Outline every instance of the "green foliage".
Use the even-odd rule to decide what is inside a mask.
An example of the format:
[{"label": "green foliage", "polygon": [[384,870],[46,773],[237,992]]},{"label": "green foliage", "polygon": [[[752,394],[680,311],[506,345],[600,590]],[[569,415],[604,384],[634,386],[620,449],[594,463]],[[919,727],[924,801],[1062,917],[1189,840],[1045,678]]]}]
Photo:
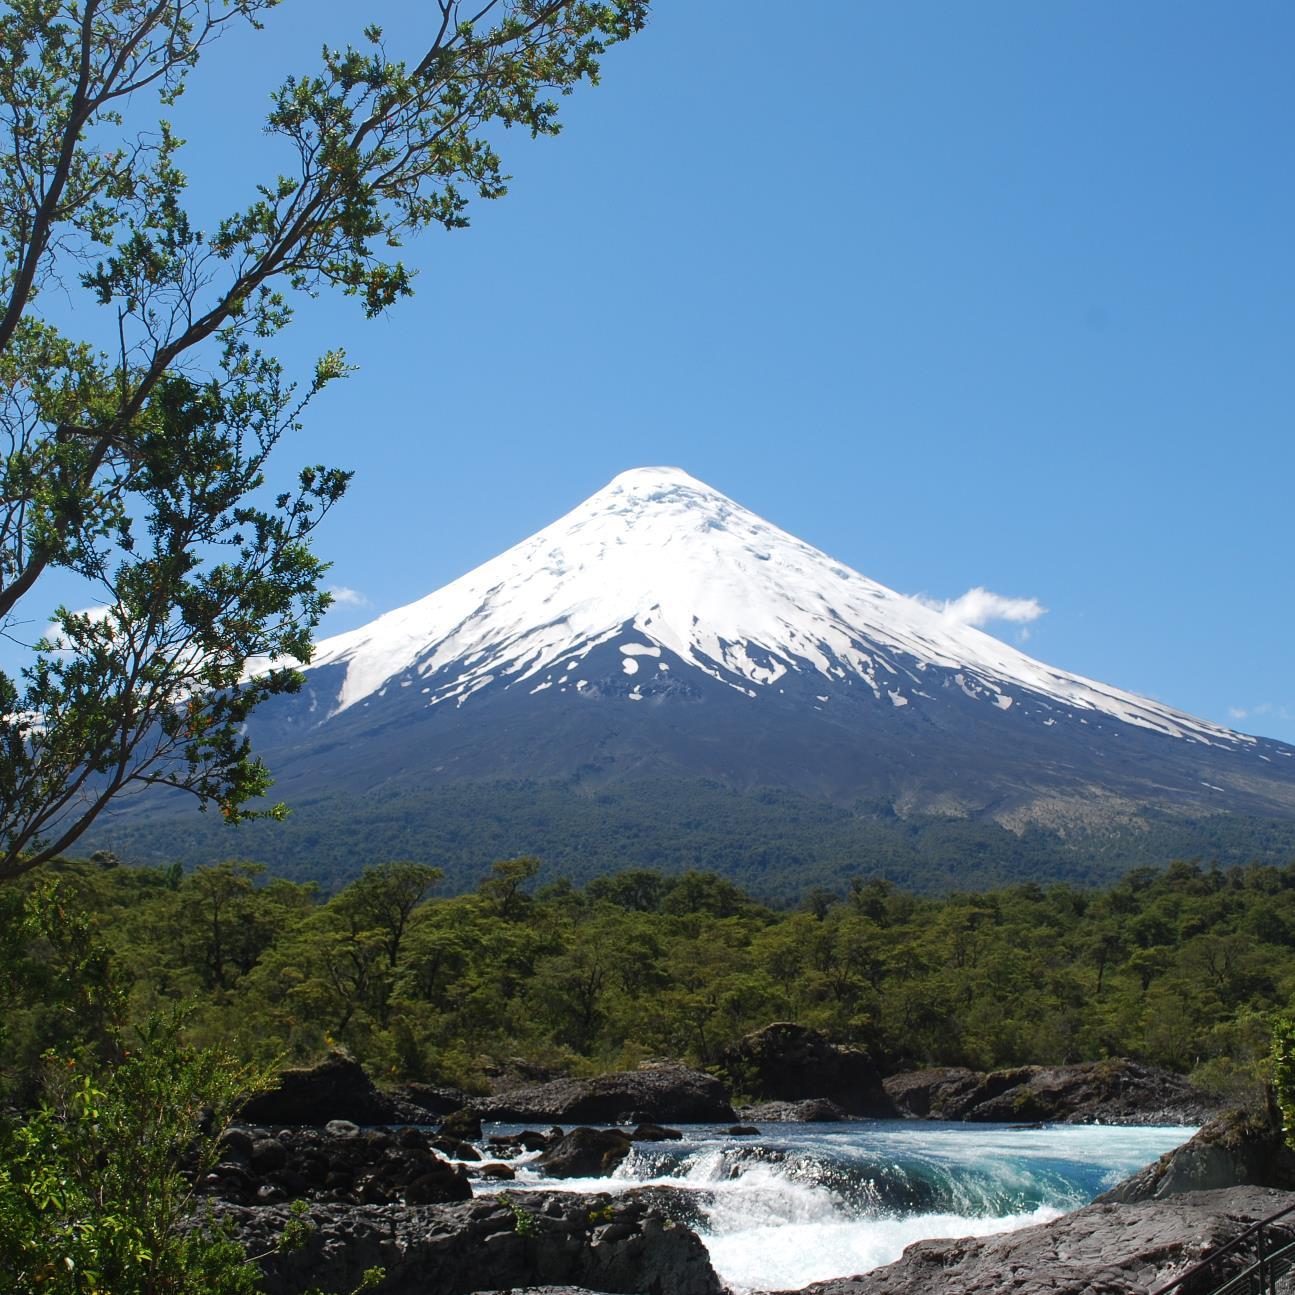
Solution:
[{"label": "green foliage", "polygon": [[[6,1039],[6,1071],[19,1079],[18,1091],[40,1105],[0,1118],[0,1291],[78,1295],[245,1295],[257,1286],[241,1248],[199,1218],[191,1182],[216,1162],[216,1137],[236,1101],[259,1080],[220,1049],[196,1046],[184,1038],[184,1015],[179,1009],[148,1017],[133,1029],[117,1020],[125,998],[98,979],[112,964],[63,889],[42,885],[25,895],[22,915],[0,927],[0,975],[14,995],[5,1001],[29,1012],[54,972],[65,985],[60,1006],[69,1014],[60,1048],[46,1050],[36,1062]],[[69,950],[78,943],[84,952],[70,961]]]},{"label": "green foliage", "polygon": [[[860,877],[830,894],[810,894],[805,908],[777,911],[754,901],[727,880],[698,872],[671,876],[639,870],[597,879],[583,889],[550,881],[527,858],[498,864],[472,893],[440,898],[423,886],[431,876],[404,863],[371,868],[330,898],[231,863],[193,872],[172,889],[164,869],[51,864],[63,887],[75,888],[132,983],[122,991],[139,1019],[179,997],[197,996],[190,1027],[194,1041],[227,1046],[248,1059],[309,1061],[332,1043],[345,1045],[381,1079],[438,1081],[480,1091],[493,1068],[522,1059],[546,1069],[591,1072],[670,1054],[713,1066],[743,1033],[778,1019],[795,1019],[870,1050],[886,1067],[959,1063],[982,1069],[1127,1055],[1199,1077],[1214,1089],[1255,1101],[1265,1078],[1270,1019],[1295,997],[1295,951],[1284,933],[1295,920],[1295,867],[1217,869],[1182,862],[1162,871],[1138,870],[1105,891],[1030,884],[940,899],[911,896],[888,882]],[[0,1064],[20,1069],[40,1050],[19,1017]],[[217,961],[209,895],[233,894]]]},{"label": "green foliage", "polygon": [[1283,1014],[1274,1022],[1271,1052],[1271,1070],[1272,1082],[1282,1119],[1282,1126],[1288,1144],[1295,1148],[1295,1016]]},{"label": "green foliage", "polygon": [[532,1211],[528,1210],[513,1197],[506,1193],[501,1195],[500,1200],[513,1213],[515,1230],[518,1235],[524,1238],[535,1237],[538,1229],[536,1217]]},{"label": "green foliage", "polygon": [[[121,790],[146,783],[184,790],[232,821],[283,809],[251,810],[271,782],[242,732],[254,706],[301,683],[293,664],[310,660],[312,631],[328,605],[310,538],[347,487],[348,473],[317,464],[272,484],[269,459],[321,389],[348,371],[342,351],[329,351],[295,381],[269,349],[300,304],[330,286],[357,298],[371,317],[411,292],[411,274],[396,255],[403,240],[432,226],[464,227],[471,198],[496,199],[506,192],[498,128],[520,126],[536,137],[558,133],[556,96],[598,77],[600,55],[644,25],[648,0],[488,0],[469,15],[453,0],[426,7],[424,34],[407,59],[395,55],[374,23],[357,46],[323,49],[319,69],[288,77],[273,95],[266,133],[283,149],[282,172],[250,185],[245,203],[204,231],[188,213],[182,144],[166,115],[196,67],[218,53],[216,38],[230,23],[262,24],[278,0],[45,1],[7,6],[0,16],[0,428],[7,449],[0,475],[0,632],[47,621],[49,576],[79,591],[80,609],[59,607],[16,679],[0,673],[0,880],[17,876],[68,849]],[[48,288],[62,298],[57,317],[85,321],[86,337],[69,337],[44,308]]]}]

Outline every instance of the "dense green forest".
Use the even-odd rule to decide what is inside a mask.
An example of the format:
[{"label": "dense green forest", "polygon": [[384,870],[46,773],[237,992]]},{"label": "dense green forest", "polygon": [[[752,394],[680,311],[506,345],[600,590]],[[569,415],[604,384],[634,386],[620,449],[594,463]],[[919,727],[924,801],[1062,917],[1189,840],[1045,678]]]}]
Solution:
[{"label": "dense green forest", "polygon": [[[188,1030],[195,1041],[221,1044],[257,1064],[313,1058],[331,1043],[344,1044],[381,1078],[444,1081],[480,1091],[499,1067],[588,1072],[665,1054],[712,1065],[740,1034],[776,1019],[795,1019],[870,1049],[887,1071],[928,1063],[994,1066],[1127,1055],[1189,1073],[1222,1091],[1240,1082],[1268,1046],[1272,1017],[1295,993],[1295,865],[1218,868],[1177,861],[1164,870],[1137,869],[1104,891],[1026,884],[984,893],[918,898],[877,877],[810,891],[797,909],[772,910],[715,874],[630,871],[591,880],[580,890],[527,857],[497,863],[472,893],[439,898],[436,870],[408,862],[373,866],[331,898],[238,861],[200,869],[127,867],[101,855],[92,861],[56,863],[28,888],[55,887],[63,909],[88,913],[109,954],[94,979],[113,981],[140,1021],[173,1003],[196,1002]],[[51,990],[9,1016],[4,1070],[11,1084],[60,1038],[59,951],[48,941],[31,946]]]},{"label": "dense green forest", "polygon": [[533,852],[578,885],[631,866],[673,873],[699,868],[719,873],[768,903],[793,903],[812,884],[844,888],[854,874],[881,875],[906,890],[927,894],[990,889],[1042,878],[1088,886],[1111,884],[1130,867],[1159,866],[1172,857],[1217,859],[1223,867],[1256,861],[1281,865],[1295,858],[1295,821],[1220,814],[1196,818],[1147,812],[1138,829],[1066,834],[1035,826],[1016,833],[989,819],[897,814],[889,804],[864,802],[842,807],[776,787],[743,791],[701,779],[647,778],[593,789],[557,781],[457,781],[411,789],[397,785],[356,795],[297,799],[287,821],[249,821],[234,831],[213,815],[197,817],[184,799],[173,814],[127,808],[93,831],[92,843],[140,863],[214,864],[235,854],[269,864],[277,876],[319,880],[330,891],[358,876],[365,858],[414,859],[443,868],[447,893],[474,887],[483,861]]}]

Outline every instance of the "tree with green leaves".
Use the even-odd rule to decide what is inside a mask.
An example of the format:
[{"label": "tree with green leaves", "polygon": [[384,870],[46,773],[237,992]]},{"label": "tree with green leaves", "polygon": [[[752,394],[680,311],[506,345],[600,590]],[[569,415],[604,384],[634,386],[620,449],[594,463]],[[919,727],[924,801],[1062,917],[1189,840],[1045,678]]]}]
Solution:
[{"label": "tree with green leaves", "polygon": [[356,931],[366,930],[379,932],[390,969],[396,968],[405,934],[412,914],[443,875],[440,869],[410,861],[394,861],[366,868],[338,899],[338,906]]},{"label": "tree with green leaves", "polygon": [[[310,635],[328,604],[311,536],[346,488],[347,472],[311,465],[280,489],[271,484],[269,457],[322,388],[348,370],[340,349],[322,355],[311,374],[292,376],[269,347],[302,301],[329,287],[355,297],[371,317],[411,292],[411,274],[396,254],[403,240],[431,226],[464,227],[471,198],[500,198],[507,182],[495,143],[499,127],[520,127],[538,137],[559,131],[556,97],[597,78],[601,53],[643,26],[649,0],[480,0],[433,0],[422,45],[403,58],[371,24],[357,45],[324,49],[318,69],[287,78],[273,95],[266,131],[285,153],[282,171],[250,187],[249,202],[206,229],[187,210],[182,145],[166,115],[226,27],[267,22],[279,0],[9,0],[0,6],[0,432],[0,632],[29,648],[17,678],[0,674],[0,880],[20,875],[68,849],[121,791],[153,785],[180,789],[238,821],[271,783],[243,735],[243,722],[259,702],[300,685],[294,664],[310,660]],[[24,629],[51,619],[38,600],[55,574],[85,590],[80,610],[58,607],[43,635]],[[151,103],[156,124],[140,130]]]}]

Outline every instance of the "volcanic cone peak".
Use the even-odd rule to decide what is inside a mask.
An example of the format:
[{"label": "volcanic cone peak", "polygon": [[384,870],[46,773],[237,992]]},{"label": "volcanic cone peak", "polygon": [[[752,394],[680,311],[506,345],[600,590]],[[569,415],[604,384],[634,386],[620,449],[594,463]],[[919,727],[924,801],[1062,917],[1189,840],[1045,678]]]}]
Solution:
[{"label": "volcanic cone peak", "polygon": [[780,529],[678,468],[650,467],[625,471],[563,518],[429,596],[320,645],[313,667],[340,667],[343,679],[329,713],[335,715],[393,687],[416,688],[423,705],[460,704],[486,689],[585,691],[590,686],[585,661],[606,644],[618,648],[623,678],[640,677],[624,694],[634,700],[659,693],[647,680],[681,669],[693,669],[753,699],[805,683],[822,705],[848,688],[888,707],[922,709],[940,688],[955,687],[964,697],[999,711],[1023,708],[1042,726],[1055,720],[1057,705],[1194,742],[1246,747],[1255,740],[1118,689],[1051,667],[917,599],[890,590]]}]

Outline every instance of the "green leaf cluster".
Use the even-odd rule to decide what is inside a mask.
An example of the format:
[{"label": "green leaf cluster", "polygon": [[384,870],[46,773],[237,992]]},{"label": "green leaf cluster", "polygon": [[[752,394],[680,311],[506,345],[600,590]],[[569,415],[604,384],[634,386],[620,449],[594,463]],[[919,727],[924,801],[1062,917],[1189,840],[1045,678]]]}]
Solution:
[{"label": "green leaf cluster", "polygon": [[[20,1021],[12,1022],[6,1049],[6,1077],[15,1079],[14,1061],[23,1062],[10,1091],[25,1105],[0,1116],[0,1291],[50,1295],[247,1295],[258,1287],[243,1250],[202,1217],[193,1193],[194,1179],[216,1163],[216,1138],[236,1101],[261,1079],[217,1048],[195,1046],[184,1037],[184,1014],[180,1009],[147,1015],[136,1027],[122,1021],[124,999],[114,990],[112,961],[63,887],[40,886],[25,896],[21,912],[8,911],[0,928],[0,980]],[[57,1010],[63,1017],[60,1046],[15,1057],[12,1027],[45,1003],[42,995],[54,988]]]}]

